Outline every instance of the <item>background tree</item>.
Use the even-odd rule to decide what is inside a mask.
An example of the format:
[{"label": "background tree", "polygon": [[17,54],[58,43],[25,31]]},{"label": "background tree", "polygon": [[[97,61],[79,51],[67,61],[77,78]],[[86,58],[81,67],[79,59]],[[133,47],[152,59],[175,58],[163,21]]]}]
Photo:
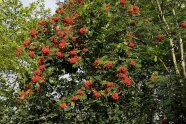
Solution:
[{"label": "background tree", "polygon": [[[4,1],[0,1],[0,34],[1,32],[0,41],[0,60],[1,58],[0,67],[1,76],[0,89],[0,101],[1,105],[0,110],[0,123],[16,123],[15,119],[16,120],[20,120],[21,118],[18,113],[21,111],[19,109],[20,103],[17,98],[16,94],[19,90],[17,82],[17,76],[20,72],[24,73],[28,70],[27,69],[21,66],[23,61],[24,63],[25,61],[30,58],[25,56],[27,55],[23,53],[25,57],[25,58],[20,59],[15,56],[15,52],[18,46],[28,33],[27,30],[31,27],[35,26],[40,18],[47,18],[49,15],[49,10],[46,10],[44,7],[43,1],[41,0],[34,2],[27,7],[23,7],[23,4],[18,0],[2,0]],[[25,110],[23,110],[22,112],[23,114]]]}]

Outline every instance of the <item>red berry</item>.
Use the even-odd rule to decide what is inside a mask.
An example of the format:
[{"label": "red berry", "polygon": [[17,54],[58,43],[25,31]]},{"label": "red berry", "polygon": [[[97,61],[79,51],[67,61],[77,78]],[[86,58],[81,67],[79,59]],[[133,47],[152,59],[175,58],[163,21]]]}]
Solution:
[{"label": "red berry", "polygon": [[125,78],[123,81],[123,83],[127,86],[131,85],[132,84],[132,80],[130,78],[126,77]]},{"label": "red berry", "polygon": [[127,72],[127,68],[123,66],[120,67],[120,72],[125,74]]},{"label": "red berry", "polygon": [[27,39],[25,39],[23,43],[23,44],[25,47],[29,45],[29,40]]},{"label": "red berry", "polygon": [[76,42],[77,38],[78,37],[72,37],[72,41],[75,42]]},{"label": "red berry", "polygon": [[77,55],[77,51],[76,50],[72,50],[68,53],[72,56],[76,56]]},{"label": "red berry", "polygon": [[68,24],[72,24],[74,22],[68,17],[66,17],[63,19],[64,23]]},{"label": "red berry", "polygon": [[84,0],[76,0],[76,3],[77,1],[80,5],[83,1]]},{"label": "red berry", "polygon": [[32,59],[35,55],[34,51],[30,51],[29,54],[29,55]]},{"label": "red berry", "polygon": [[36,31],[33,27],[30,32],[31,37],[36,37]]},{"label": "red berry", "polygon": [[42,57],[41,56],[38,60],[38,65],[43,65],[44,63],[44,58]]},{"label": "red berry", "polygon": [[126,75],[123,73],[119,73],[118,76],[119,78],[124,79],[126,78]]},{"label": "red berry", "polygon": [[74,102],[76,102],[79,98],[77,96],[73,96],[71,100]]},{"label": "red berry", "polygon": [[34,75],[38,75],[38,77],[41,73],[41,71],[39,69],[34,71]]},{"label": "red berry", "polygon": [[92,82],[90,81],[86,81],[84,82],[84,86],[86,89],[90,89],[92,85]]},{"label": "red berry", "polygon": [[45,20],[41,20],[38,24],[39,26],[43,26],[47,23],[46,22]]},{"label": "red berry", "polygon": [[48,56],[49,54],[50,56],[51,52],[49,48],[50,47],[43,47],[42,46],[41,51],[43,54],[44,55]]},{"label": "red berry", "polygon": [[64,35],[62,31],[58,30],[57,32],[57,36],[59,36],[60,37]]},{"label": "red berry", "polygon": [[130,6],[127,11],[130,15],[131,14],[133,13],[133,10]]},{"label": "red berry", "polygon": [[65,34],[63,37],[64,40],[68,40],[69,36],[68,38],[68,35]]},{"label": "red berry", "polygon": [[57,8],[56,13],[61,14],[65,14],[65,10],[61,8],[59,9],[58,10]]},{"label": "red berry", "polygon": [[105,67],[109,69],[111,69],[113,67],[113,63],[111,62],[107,62],[109,63],[106,63]]},{"label": "red berry", "polygon": [[106,95],[107,94],[110,92],[110,88],[107,88],[104,90]]},{"label": "red berry", "polygon": [[84,53],[88,52],[88,49],[87,48],[83,48],[82,51]]},{"label": "red berry", "polygon": [[61,52],[56,52],[56,57],[59,58],[63,57],[65,55]]},{"label": "red berry", "polygon": [[101,93],[95,90],[93,90],[93,96],[97,98],[100,98],[101,97]]},{"label": "red berry", "polygon": [[186,28],[186,22],[182,22],[180,25],[181,28]]},{"label": "red berry", "polygon": [[128,9],[128,13],[133,14],[138,14],[140,11],[138,6],[134,5],[134,6],[131,7],[131,5]]},{"label": "red berry", "polygon": [[120,4],[123,6],[125,6],[126,2],[126,0],[120,0]]},{"label": "red berry", "polygon": [[68,108],[67,107],[66,103],[61,103],[60,106],[62,109]]},{"label": "red berry", "polygon": [[25,87],[27,90],[30,89],[30,85],[29,84],[25,84]]},{"label": "red berry", "polygon": [[36,75],[34,76],[33,76],[31,81],[32,81],[33,84],[35,84],[40,80],[40,76]]},{"label": "red berry", "polygon": [[164,39],[164,36],[160,34],[159,34],[156,36],[156,40],[160,42]]},{"label": "red berry", "polygon": [[135,47],[135,44],[131,42],[131,43],[128,44],[128,47],[133,48]]},{"label": "red berry", "polygon": [[58,43],[58,40],[55,38],[53,38],[52,41],[55,45],[56,44]]},{"label": "red berry", "polygon": [[34,49],[34,48],[31,44],[29,47],[30,52],[31,51],[35,50]]},{"label": "red berry", "polygon": [[52,21],[57,23],[59,20],[59,18],[57,17],[52,17],[52,19],[51,17]]},{"label": "red berry", "polygon": [[80,29],[80,33],[83,34],[85,34],[87,31],[85,27],[84,27]]},{"label": "red berry", "polygon": [[78,90],[77,93],[77,95],[84,96],[84,91],[80,90]]},{"label": "red berry", "polygon": [[105,10],[106,11],[108,11],[110,8],[110,3],[108,3],[107,5],[106,3]]},{"label": "red berry", "polygon": [[106,84],[107,88],[111,88],[115,86],[116,85],[112,82],[106,82]]},{"label": "red berry", "polygon": [[42,72],[43,71],[45,70],[45,65],[40,65],[39,68]]},{"label": "red berry", "polygon": [[133,13],[137,14],[137,13],[141,12],[139,10],[139,7],[135,5],[133,7]]},{"label": "red berry", "polygon": [[100,64],[101,60],[97,58],[94,62],[94,65],[98,66]]},{"label": "red berry", "polygon": [[76,57],[70,58],[69,57],[68,61],[70,64],[74,64],[78,61],[79,57],[75,56]]},{"label": "red berry", "polygon": [[19,57],[21,53],[20,51],[16,51],[16,56]]},{"label": "red berry", "polygon": [[112,95],[112,99],[116,101],[119,99],[119,95],[117,93],[113,93]]},{"label": "red berry", "polygon": [[43,75],[41,78],[40,76],[41,83],[45,83],[45,77]]},{"label": "red berry", "polygon": [[135,67],[136,63],[134,60],[131,60],[130,62],[130,66],[133,67]]},{"label": "red berry", "polygon": [[61,49],[65,48],[67,44],[65,44],[67,43],[63,40],[62,39],[59,45],[60,50]]}]

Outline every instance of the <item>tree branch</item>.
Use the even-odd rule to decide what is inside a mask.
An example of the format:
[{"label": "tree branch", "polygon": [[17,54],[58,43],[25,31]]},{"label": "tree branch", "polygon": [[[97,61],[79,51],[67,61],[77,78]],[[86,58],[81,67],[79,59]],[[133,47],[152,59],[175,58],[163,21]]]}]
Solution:
[{"label": "tree branch", "polygon": [[159,58],[160,62],[161,62],[168,73],[171,72],[169,70],[161,58]]},{"label": "tree branch", "polygon": [[[180,72],[178,68],[177,63],[175,52],[174,48],[173,37],[172,39],[170,32],[169,35],[169,41],[171,48],[171,52],[174,65],[174,66],[176,73],[176,74],[180,75]],[[160,4],[159,0],[156,0],[157,6],[158,4],[158,9],[160,13],[161,19],[162,17],[162,21],[164,22],[167,29],[168,30],[170,30],[170,28],[166,20],[161,7]]]},{"label": "tree branch", "polygon": [[[185,61],[184,50],[183,41],[180,33],[178,34],[179,36],[179,40],[180,50],[181,58],[182,72],[184,77],[186,78],[186,74]],[[175,20],[176,18],[176,14],[174,8],[172,10]],[[177,26],[179,26],[178,21],[177,23],[177,19],[176,22]]]}]

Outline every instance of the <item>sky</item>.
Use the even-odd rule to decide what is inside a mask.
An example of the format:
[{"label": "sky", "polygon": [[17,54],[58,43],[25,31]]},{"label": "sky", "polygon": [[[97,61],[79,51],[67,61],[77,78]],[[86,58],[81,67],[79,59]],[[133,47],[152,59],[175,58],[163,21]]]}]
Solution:
[{"label": "sky", "polygon": [[[44,0],[45,2],[45,4],[46,8],[50,8],[52,12],[52,14],[54,14],[57,7],[56,2],[56,0]],[[31,2],[38,1],[36,0],[21,0],[24,6],[28,6]],[[62,2],[65,0],[60,0]]]}]

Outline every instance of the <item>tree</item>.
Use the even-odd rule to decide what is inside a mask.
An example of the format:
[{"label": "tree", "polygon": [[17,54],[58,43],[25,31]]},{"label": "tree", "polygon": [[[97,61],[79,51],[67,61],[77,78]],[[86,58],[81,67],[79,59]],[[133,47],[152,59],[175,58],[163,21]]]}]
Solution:
[{"label": "tree", "polygon": [[21,59],[20,59],[15,56],[15,52],[17,48],[17,47],[25,37],[27,34],[27,30],[31,27],[37,24],[38,20],[41,20],[37,17],[40,16],[40,18],[45,18],[49,17],[49,10],[45,10],[42,0],[40,0],[31,4],[31,5],[27,7],[23,7],[22,3],[18,0],[2,0],[4,1],[0,1],[0,31],[1,35],[0,36],[0,60],[1,58],[0,67],[0,73],[1,77],[0,86],[0,101],[1,105],[0,110],[0,123],[15,123],[15,117],[17,120],[18,116],[16,115],[19,110],[19,106],[20,102],[17,100],[17,96],[16,93],[18,92],[17,75],[21,73],[26,73],[27,69],[21,66],[23,64],[20,64],[30,58],[25,56],[27,55],[25,54],[24,53],[25,58]]},{"label": "tree", "polygon": [[[28,44],[24,45],[25,52],[28,52],[33,61],[30,62],[29,73],[21,77],[20,87],[23,91],[20,95],[20,100],[23,100],[26,105],[21,107],[28,110],[30,116],[21,121],[26,123],[31,121],[34,123],[58,123],[62,122],[81,123],[108,123],[157,123],[161,118],[154,115],[160,116],[165,115],[170,120],[175,123],[184,122],[184,117],[180,120],[175,120],[175,117],[168,116],[169,109],[167,106],[175,105],[172,101],[173,96],[180,93],[175,91],[171,94],[166,95],[165,92],[170,91],[169,87],[176,89],[175,85],[171,86],[170,75],[177,77],[173,80],[178,80],[178,75],[185,78],[184,54],[182,42],[185,36],[182,32],[185,32],[185,22],[181,15],[185,11],[184,2],[162,1],[156,0],[148,3],[145,1],[128,1],[122,0],[118,1],[100,0],[93,1],[71,0],[64,3],[61,7],[56,10],[56,15],[46,20],[41,20],[38,27],[35,27],[30,30],[30,39]],[[180,56],[174,45],[181,49]],[[162,98],[170,97],[165,104]],[[64,74],[69,74],[69,79],[63,78]],[[172,21],[177,18],[176,22],[178,24],[174,26]],[[174,39],[179,42],[174,44]],[[35,49],[29,49],[31,45]],[[166,122],[164,116],[162,122]],[[169,83],[162,83],[165,81],[169,81]],[[179,59],[183,61],[178,63]],[[173,12],[172,17],[170,13]],[[182,101],[183,95],[180,100]],[[174,14],[178,11],[178,14]]]}]

